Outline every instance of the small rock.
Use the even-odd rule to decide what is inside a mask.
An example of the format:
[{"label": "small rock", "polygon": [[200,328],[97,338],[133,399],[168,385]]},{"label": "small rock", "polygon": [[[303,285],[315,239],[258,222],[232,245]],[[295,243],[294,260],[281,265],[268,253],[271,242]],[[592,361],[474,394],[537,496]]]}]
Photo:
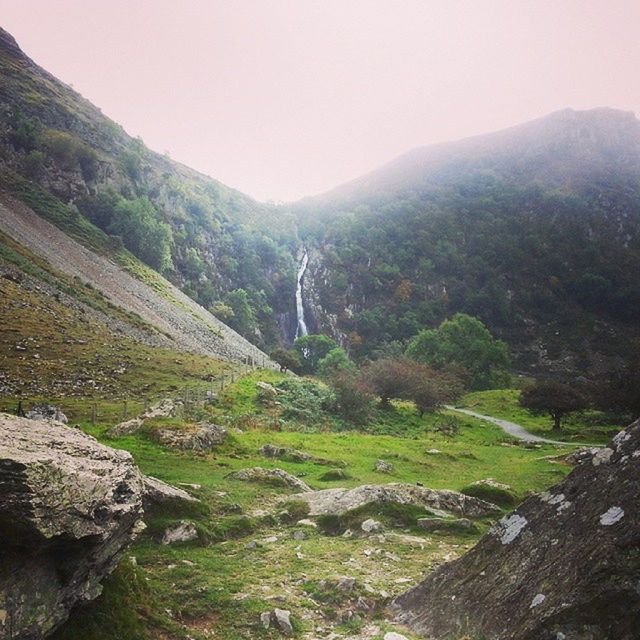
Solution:
[{"label": "small rock", "polygon": [[409,639],[405,636],[401,634],[394,632],[388,632],[384,634],[383,640],[407,640]]},{"label": "small rock", "polygon": [[259,547],[259,544],[257,540],[253,540],[251,541],[245,545],[245,549],[250,550],[255,549]]},{"label": "small rock", "polygon": [[182,521],[178,524],[167,528],[164,533],[161,543],[164,545],[169,545],[179,543],[192,541],[198,538],[198,534],[195,526],[192,522],[186,521]]},{"label": "small rock", "polygon": [[474,528],[474,525],[471,520],[464,518],[455,519],[437,518],[421,518],[417,520],[417,525],[420,529],[431,532],[436,531],[448,530],[446,531],[465,529],[469,530]]},{"label": "small rock", "polygon": [[379,458],[374,465],[374,470],[377,472],[390,474],[394,472],[395,468],[393,464],[389,462],[385,461]]},{"label": "small rock", "polygon": [[305,532],[300,530],[295,530],[297,531],[294,531],[292,536],[294,540],[300,541],[306,539],[307,536],[306,536]]},{"label": "small rock", "polygon": [[351,592],[355,588],[356,582],[355,578],[351,577],[341,577],[336,586],[336,590],[343,592]]},{"label": "small rock", "polygon": [[260,614],[260,622],[264,629],[269,629],[271,621],[271,611],[267,611]]},{"label": "small rock", "polygon": [[312,520],[308,519],[302,519],[297,521],[296,525],[306,526],[314,528],[318,527],[317,523]]},{"label": "small rock", "polygon": [[290,611],[277,608],[275,608],[271,615],[271,621],[286,635],[293,635],[293,627],[290,620],[291,615]]},{"label": "small rock", "polygon": [[380,522],[373,519],[368,519],[361,523],[361,528],[363,532],[368,533],[374,533],[382,530],[382,525]]}]

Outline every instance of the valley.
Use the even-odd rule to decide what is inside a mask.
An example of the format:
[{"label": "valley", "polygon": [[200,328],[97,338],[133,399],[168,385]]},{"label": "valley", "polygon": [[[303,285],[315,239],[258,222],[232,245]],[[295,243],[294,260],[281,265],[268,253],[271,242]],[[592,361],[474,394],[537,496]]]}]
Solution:
[{"label": "valley", "polygon": [[74,90],[34,63],[0,27],[0,538],[0,640],[226,640],[295,638],[330,640],[635,640],[638,615],[639,544],[640,382],[640,120],[616,109],[563,110],[504,131],[415,149],[371,173],[319,196],[285,204],[262,203],[148,148]]}]

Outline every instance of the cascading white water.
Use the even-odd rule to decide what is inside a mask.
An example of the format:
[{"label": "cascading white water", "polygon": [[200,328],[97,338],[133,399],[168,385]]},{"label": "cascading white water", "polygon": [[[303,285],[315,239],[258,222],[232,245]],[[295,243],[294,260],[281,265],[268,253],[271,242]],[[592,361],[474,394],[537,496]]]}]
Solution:
[{"label": "cascading white water", "polygon": [[298,269],[297,277],[296,300],[297,324],[295,338],[308,335],[308,330],[305,322],[304,313],[304,308],[302,294],[302,282],[308,263],[308,254],[306,249],[304,249],[304,253]]}]

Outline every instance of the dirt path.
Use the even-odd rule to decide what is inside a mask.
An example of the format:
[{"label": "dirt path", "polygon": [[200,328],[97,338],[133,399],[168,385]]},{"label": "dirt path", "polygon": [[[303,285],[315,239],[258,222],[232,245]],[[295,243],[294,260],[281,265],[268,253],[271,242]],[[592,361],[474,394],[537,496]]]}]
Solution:
[{"label": "dirt path", "polygon": [[554,440],[541,437],[530,433],[520,425],[506,420],[480,414],[470,410],[450,406],[446,406],[447,409],[455,412],[460,413],[479,419],[495,424],[502,428],[506,433],[517,439],[528,442],[534,442],[561,445],[570,446],[602,446],[600,445],[593,445],[582,443],[574,443]]}]

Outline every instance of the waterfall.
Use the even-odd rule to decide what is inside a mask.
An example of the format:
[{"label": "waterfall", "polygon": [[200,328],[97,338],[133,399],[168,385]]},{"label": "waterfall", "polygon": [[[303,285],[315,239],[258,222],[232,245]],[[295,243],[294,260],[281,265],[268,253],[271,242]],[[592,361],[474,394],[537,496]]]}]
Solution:
[{"label": "waterfall", "polygon": [[304,316],[304,308],[302,294],[302,282],[308,263],[308,254],[306,249],[304,249],[303,257],[300,263],[297,275],[296,300],[297,326],[295,336],[296,338],[308,335],[308,332]]}]

